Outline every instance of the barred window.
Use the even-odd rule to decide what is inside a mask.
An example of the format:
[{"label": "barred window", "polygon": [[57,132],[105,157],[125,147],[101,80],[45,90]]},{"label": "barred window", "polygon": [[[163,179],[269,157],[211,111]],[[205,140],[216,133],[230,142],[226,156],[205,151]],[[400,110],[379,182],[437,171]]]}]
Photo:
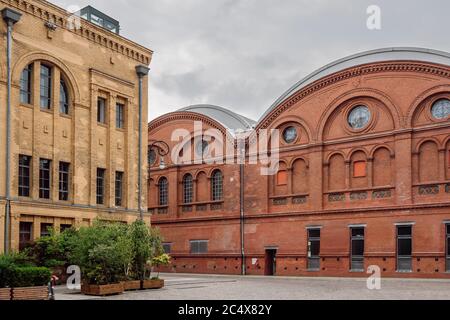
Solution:
[{"label": "barred window", "polygon": [[41,108],[46,109],[50,109],[51,107],[52,85],[52,72],[51,67],[45,65],[41,65],[40,78],[40,104]]},{"label": "barred window", "polygon": [[168,182],[167,178],[163,177],[159,180],[158,188],[159,192],[159,206],[167,206],[168,204]]},{"label": "barred window", "polygon": [[20,82],[20,99],[21,103],[30,104],[31,104],[32,88],[32,74],[33,66],[34,65],[30,64],[22,71]]},{"label": "barred window", "polygon": [[191,174],[188,174],[184,176],[183,181],[183,203],[185,204],[189,204],[193,202],[193,179]]},{"label": "barred window", "polygon": [[59,200],[64,201],[68,201],[69,199],[69,176],[70,164],[65,162],[60,162],[59,165]]},{"label": "barred window", "polygon": [[221,170],[217,170],[213,172],[212,177],[211,184],[212,182],[212,200],[215,201],[219,201],[223,199],[223,176]]},{"label": "barred window", "polygon": [[40,159],[39,184],[39,198],[44,199],[50,199],[51,177],[51,160],[45,159]]},{"label": "barred window", "polygon": [[19,158],[19,196],[25,197],[29,197],[30,195],[30,173],[31,157],[24,155],[20,155]]},{"label": "barred window", "polygon": [[66,84],[64,80],[62,78],[60,81],[60,113],[68,115],[69,113],[69,96]]}]

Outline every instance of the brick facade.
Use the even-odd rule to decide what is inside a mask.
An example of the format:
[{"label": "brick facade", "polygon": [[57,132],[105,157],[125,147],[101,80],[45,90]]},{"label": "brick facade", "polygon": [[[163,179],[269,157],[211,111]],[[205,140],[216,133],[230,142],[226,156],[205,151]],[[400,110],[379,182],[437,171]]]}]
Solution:
[{"label": "brick facade", "polygon": [[[378,265],[384,276],[407,277],[448,277],[446,223],[450,221],[450,129],[448,113],[439,118],[431,112],[437,101],[450,98],[450,57],[446,56],[446,63],[434,61],[432,53],[420,52],[420,58],[410,58],[416,53],[399,51],[395,58],[385,58],[386,52],[381,51],[374,55],[373,61],[359,62],[360,56],[352,59],[340,68],[338,63],[329,73],[321,72],[310,82],[299,86],[281,99],[256,123],[256,129],[280,129],[281,134],[289,127],[294,127],[297,135],[289,144],[281,136],[279,174],[267,177],[260,174],[261,165],[245,164],[242,178],[239,164],[214,165],[202,164],[173,165],[169,156],[165,157],[167,168],[160,170],[157,160],[150,171],[149,190],[149,203],[153,224],[160,228],[173,257],[172,265],[166,271],[179,272],[240,274],[242,270],[240,192],[240,180],[244,179],[243,236],[246,274],[265,274],[319,276],[364,276],[369,265]],[[182,128],[192,133],[194,120],[202,121],[204,130],[215,128],[223,132],[228,129],[217,120],[200,113],[180,111],[159,117],[149,124],[149,139],[166,141],[172,151],[176,143],[170,140],[173,130]],[[362,228],[364,236],[362,268],[351,268],[351,261],[357,263],[356,250],[352,253],[352,229]],[[223,173],[223,201],[216,202],[211,199],[211,173],[218,169]],[[194,177],[194,201],[187,206],[183,205],[183,178],[188,172]],[[370,115],[362,126],[351,127],[348,118],[357,106],[364,106]],[[158,207],[158,180],[165,176],[169,182],[168,206]],[[191,253],[191,240],[208,240],[207,252]],[[309,230],[320,230],[320,251],[315,252],[315,242]]]}]

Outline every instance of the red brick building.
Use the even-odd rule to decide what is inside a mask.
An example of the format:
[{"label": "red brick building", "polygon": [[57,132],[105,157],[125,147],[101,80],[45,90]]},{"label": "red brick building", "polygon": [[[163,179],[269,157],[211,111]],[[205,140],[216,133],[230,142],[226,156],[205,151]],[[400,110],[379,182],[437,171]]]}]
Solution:
[{"label": "red brick building", "polygon": [[[379,265],[383,276],[436,277],[449,277],[450,259],[450,54],[431,50],[411,48],[390,48],[356,54],[327,65],[299,82],[280,97],[256,123],[223,108],[202,105],[189,107],[160,117],[149,124],[149,140],[167,142],[170,152],[161,168],[157,145],[150,148],[149,209],[153,214],[152,224],[160,228],[165,239],[165,246],[173,258],[170,271],[181,272],[268,275],[365,276],[370,265]],[[260,175],[261,164],[174,164],[171,159],[179,151],[174,149],[178,142],[172,142],[172,133],[177,129],[194,132],[194,121],[202,121],[204,142],[192,144],[192,154],[205,152],[213,139],[206,130],[214,128],[232,140],[238,129],[280,129],[280,158],[278,172],[271,176]],[[257,142],[249,138],[247,148]]]}]

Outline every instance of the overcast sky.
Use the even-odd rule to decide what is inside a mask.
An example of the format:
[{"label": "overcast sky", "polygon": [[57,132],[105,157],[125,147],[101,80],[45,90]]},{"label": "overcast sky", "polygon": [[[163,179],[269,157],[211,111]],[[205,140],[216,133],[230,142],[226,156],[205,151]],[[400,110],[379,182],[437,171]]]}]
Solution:
[{"label": "overcast sky", "polygon": [[[203,103],[219,105],[251,118],[257,120],[270,105],[292,85],[313,71],[334,60],[365,50],[395,46],[415,46],[450,51],[449,22],[450,2],[445,0],[286,0],[55,0],[50,1],[66,9],[71,5],[85,6],[89,4],[120,21],[122,35],[153,50],[154,54],[151,66],[149,118],[153,119],[160,115],[189,105]],[[381,9],[381,30],[370,30],[365,26],[368,16],[366,12],[368,5],[378,5]]]}]

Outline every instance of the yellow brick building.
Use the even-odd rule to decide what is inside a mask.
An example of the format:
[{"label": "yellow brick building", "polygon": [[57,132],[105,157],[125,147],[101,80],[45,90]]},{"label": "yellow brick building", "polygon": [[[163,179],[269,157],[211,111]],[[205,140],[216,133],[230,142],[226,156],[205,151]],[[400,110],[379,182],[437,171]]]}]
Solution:
[{"label": "yellow brick building", "polygon": [[[20,20],[12,26],[11,83],[10,212],[9,246],[13,251],[46,233],[49,225],[57,230],[71,226],[89,225],[95,218],[128,222],[135,220],[139,215],[138,200],[138,173],[141,169],[142,183],[141,208],[147,208],[146,197],[146,160],[138,168],[139,104],[139,78],[136,71],[137,66],[147,66],[151,63],[152,51],[100,26],[71,14],[47,1],[37,0],[0,0],[0,10],[8,8],[21,14]],[[7,194],[6,188],[7,96],[7,23],[2,19],[0,25],[0,129],[0,253],[4,249]],[[148,77],[143,75],[142,96],[142,141],[147,141],[147,107]],[[140,150],[142,159],[146,159],[147,150],[145,142]],[[144,209],[146,222],[151,220]]]}]

